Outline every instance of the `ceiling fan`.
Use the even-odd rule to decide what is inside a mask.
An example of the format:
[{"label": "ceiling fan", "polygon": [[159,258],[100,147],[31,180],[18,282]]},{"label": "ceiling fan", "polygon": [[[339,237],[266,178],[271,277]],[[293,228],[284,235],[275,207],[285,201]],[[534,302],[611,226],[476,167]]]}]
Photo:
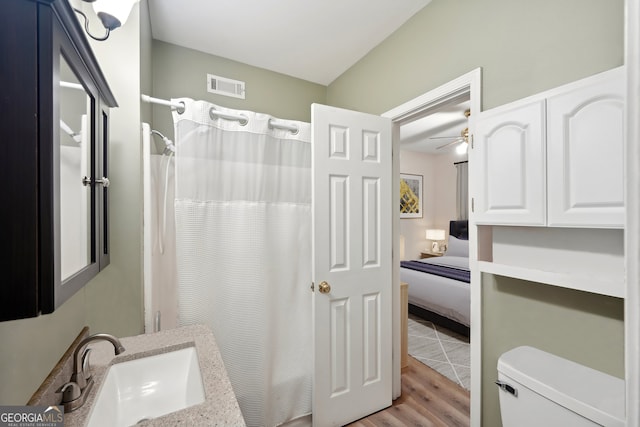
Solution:
[{"label": "ceiling fan", "polygon": [[[465,148],[468,143],[469,131],[468,127],[467,127],[461,131],[460,136],[452,136],[432,137],[428,139],[453,139],[453,140],[444,144],[440,146],[436,147],[436,149],[442,149],[455,144],[462,143],[464,144]],[[464,114],[467,119],[470,115],[470,111],[468,108],[464,113]]]}]

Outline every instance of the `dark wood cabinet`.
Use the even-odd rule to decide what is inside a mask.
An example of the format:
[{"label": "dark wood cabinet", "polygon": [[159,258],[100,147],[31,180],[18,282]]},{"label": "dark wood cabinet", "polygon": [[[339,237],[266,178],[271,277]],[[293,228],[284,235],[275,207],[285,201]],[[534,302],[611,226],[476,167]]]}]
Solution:
[{"label": "dark wood cabinet", "polygon": [[0,244],[2,248],[0,264],[0,321],[32,317],[55,310],[109,263],[108,227],[108,182],[107,177],[109,109],[117,104],[78,21],[67,0],[3,0],[0,22],[0,80],[0,189],[2,200],[0,204]]}]

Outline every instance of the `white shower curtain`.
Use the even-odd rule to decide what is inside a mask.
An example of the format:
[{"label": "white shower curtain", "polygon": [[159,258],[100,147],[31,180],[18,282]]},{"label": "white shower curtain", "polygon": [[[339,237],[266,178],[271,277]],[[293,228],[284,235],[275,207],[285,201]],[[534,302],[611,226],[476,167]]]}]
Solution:
[{"label": "white shower curtain", "polygon": [[[311,173],[310,128],[309,123],[287,122],[300,128],[299,132],[269,128],[269,115],[226,109],[206,102],[180,98],[171,101],[186,103],[184,114],[173,112],[176,141],[176,196],[175,203],[180,325],[204,323],[212,328],[245,420],[248,426],[273,426],[311,413],[312,360],[311,311]],[[248,123],[209,117],[210,108],[225,112],[247,116]]]}]

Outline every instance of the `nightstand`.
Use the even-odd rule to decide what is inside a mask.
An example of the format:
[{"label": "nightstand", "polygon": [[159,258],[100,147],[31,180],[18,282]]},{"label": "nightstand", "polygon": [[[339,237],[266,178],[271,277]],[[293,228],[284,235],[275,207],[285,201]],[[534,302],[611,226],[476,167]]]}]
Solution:
[{"label": "nightstand", "polygon": [[429,251],[423,251],[420,253],[420,257],[421,259],[435,257],[439,257],[443,255],[443,253],[436,253]]}]

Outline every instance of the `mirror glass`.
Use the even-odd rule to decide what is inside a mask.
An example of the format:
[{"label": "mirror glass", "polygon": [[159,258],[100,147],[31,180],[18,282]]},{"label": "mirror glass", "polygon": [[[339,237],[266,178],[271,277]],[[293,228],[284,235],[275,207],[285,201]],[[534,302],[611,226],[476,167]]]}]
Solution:
[{"label": "mirror glass", "polygon": [[91,117],[92,99],[87,94],[78,77],[69,66],[63,55],[60,55],[60,83],[59,94],[60,130],[59,134],[60,154],[60,227],[61,281],[68,279],[91,263],[91,233],[92,220],[91,197],[92,186],[83,184],[83,177],[92,177],[91,153],[92,147]]}]

